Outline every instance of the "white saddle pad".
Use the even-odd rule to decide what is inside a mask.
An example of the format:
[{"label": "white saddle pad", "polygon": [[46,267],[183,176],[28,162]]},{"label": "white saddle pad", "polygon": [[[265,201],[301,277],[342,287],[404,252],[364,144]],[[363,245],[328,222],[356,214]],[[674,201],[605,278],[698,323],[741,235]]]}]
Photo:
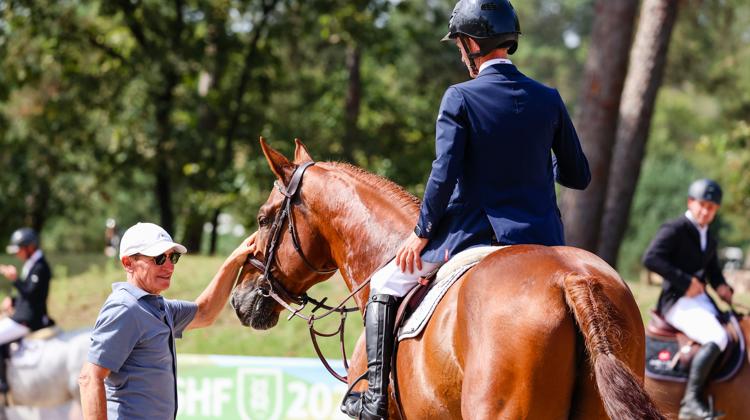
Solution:
[{"label": "white saddle pad", "polygon": [[482,246],[470,248],[456,255],[439,269],[438,273],[434,281],[430,285],[427,293],[420,304],[399,329],[398,336],[399,341],[409,338],[415,337],[419,335],[429,320],[437,305],[450,287],[467,271],[482,260],[485,256],[507,246]]}]

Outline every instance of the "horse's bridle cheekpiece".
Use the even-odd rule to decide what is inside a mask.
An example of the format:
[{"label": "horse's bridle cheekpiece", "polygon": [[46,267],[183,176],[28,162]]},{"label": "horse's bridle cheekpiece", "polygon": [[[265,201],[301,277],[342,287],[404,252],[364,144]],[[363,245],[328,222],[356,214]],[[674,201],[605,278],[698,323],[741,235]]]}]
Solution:
[{"label": "horse's bridle cheekpiece", "polygon": [[[270,229],[269,239],[264,253],[265,257],[265,262],[252,255],[248,256],[247,262],[262,272],[267,287],[261,289],[264,297],[271,297],[294,314],[303,308],[310,299],[306,294],[297,295],[290,292],[272,275],[272,268],[284,223],[289,220],[288,227],[294,248],[305,264],[312,271],[318,274],[331,274],[338,270],[337,266],[331,269],[317,269],[309,262],[300,245],[292,213],[293,202],[299,194],[302,178],[307,168],[315,164],[313,162],[306,162],[296,168],[286,188],[279,183],[274,183],[284,198],[279,210]],[[287,301],[303,306],[297,309],[288,306]]]},{"label": "horse's bridle cheekpiece", "polygon": [[[348,371],[348,365],[343,337],[346,313],[358,311],[357,306],[345,307],[345,303],[370,282],[364,282],[354,290],[338,305],[334,307],[325,304],[327,298],[316,300],[305,293],[295,294],[291,292],[273,275],[272,269],[284,224],[288,218],[288,228],[293,245],[297,253],[308,268],[319,275],[331,274],[337,271],[339,267],[319,269],[313,266],[303,252],[299,239],[292,212],[293,203],[298,197],[304,172],[315,163],[310,161],[296,167],[286,188],[278,182],[275,185],[284,198],[271,226],[269,235],[270,239],[267,244],[264,254],[264,261],[253,255],[249,255],[246,262],[262,272],[260,292],[263,297],[269,297],[291,312],[287,320],[296,316],[307,321],[314,347],[320,359],[329,372],[342,382],[347,383],[347,377],[339,374],[332,368],[321,352],[315,336],[331,337],[339,334],[343,356],[344,366]],[[341,317],[339,328],[334,333],[321,333],[314,329],[314,322],[333,313],[339,313]],[[309,302],[315,305],[309,316],[301,312]],[[318,316],[313,314],[321,308],[327,311]],[[300,306],[295,308],[289,302]],[[243,278],[240,272],[239,279]]]}]

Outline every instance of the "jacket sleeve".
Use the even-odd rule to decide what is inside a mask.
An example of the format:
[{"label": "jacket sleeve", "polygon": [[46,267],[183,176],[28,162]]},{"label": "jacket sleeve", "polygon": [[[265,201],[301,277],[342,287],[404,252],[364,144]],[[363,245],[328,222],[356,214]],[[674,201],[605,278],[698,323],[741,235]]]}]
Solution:
[{"label": "jacket sleeve", "polygon": [[559,112],[558,121],[552,145],[552,149],[554,153],[553,160],[553,168],[555,176],[555,180],[560,184],[569,188],[582,190],[586,188],[591,180],[591,176],[588,161],[583,151],[575,129],[562,99],[557,91],[555,91],[556,96],[559,103]]},{"label": "jacket sleeve", "polygon": [[676,245],[677,237],[675,228],[669,224],[664,224],[659,230],[644,254],[642,261],[645,267],[661,276],[675,289],[683,293],[688,289],[692,280],[692,274],[683,271],[674,265],[671,261]]},{"label": "jacket sleeve", "polygon": [[451,195],[463,168],[465,150],[467,142],[467,124],[464,101],[462,95],[455,87],[451,87],[445,93],[442,100],[436,124],[436,157],[432,165],[432,169],[426,185],[424,197],[421,207],[418,223],[423,237],[428,238],[432,237],[440,220],[444,214]]},{"label": "jacket sleeve", "polygon": [[728,285],[719,264],[718,257],[715,251],[708,262],[706,267],[705,272],[710,283],[714,289],[716,289],[723,284]]},{"label": "jacket sleeve", "polygon": [[39,293],[43,289],[42,285],[49,283],[51,276],[51,271],[41,264],[36,264],[29,272],[27,277],[23,282],[19,279],[15,280],[12,284],[18,290],[19,294],[28,300],[34,299],[35,295]]}]

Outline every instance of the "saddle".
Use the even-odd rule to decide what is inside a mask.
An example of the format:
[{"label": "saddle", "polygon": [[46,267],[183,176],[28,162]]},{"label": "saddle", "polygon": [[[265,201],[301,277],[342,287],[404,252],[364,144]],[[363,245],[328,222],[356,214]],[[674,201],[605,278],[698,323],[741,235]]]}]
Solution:
[{"label": "saddle", "polygon": [[[657,311],[651,310],[651,319],[646,328],[646,376],[656,379],[679,382],[686,382],[689,373],[689,369],[692,359],[701,345],[690,338],[670,324]],[[726,331],[729,341],[727,346],[714,368],[710,377],[712,381],[721,382],[732,378],[739,370],[743,363],[746,350],[745,340],[736,318],[722,313],[720,320]]]},{"label": "saddle", "polygon": [[45,340],[53,338],[62,333],[62,329],[57,326],[53,324],[51,325],[32,332],[28,334],[20,340]]}]

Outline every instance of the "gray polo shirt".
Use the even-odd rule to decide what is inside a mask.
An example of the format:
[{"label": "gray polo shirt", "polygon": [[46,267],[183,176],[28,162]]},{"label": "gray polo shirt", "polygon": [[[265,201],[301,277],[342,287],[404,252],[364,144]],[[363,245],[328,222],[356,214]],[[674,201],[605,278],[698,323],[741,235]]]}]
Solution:
[{"label": "gray polo shirt", "polygon": [[177,408],[176,374],[174,338],[182,338],[182,333],[195,316],[198,306],[193,302],[165,299],[161,296],[151,294],[127,282],[112,284],[112,292],[105,302],[99,314],[91,339],[88,361],[110,370],[110,375],[105,379],[108,419],[175,419]]}]

